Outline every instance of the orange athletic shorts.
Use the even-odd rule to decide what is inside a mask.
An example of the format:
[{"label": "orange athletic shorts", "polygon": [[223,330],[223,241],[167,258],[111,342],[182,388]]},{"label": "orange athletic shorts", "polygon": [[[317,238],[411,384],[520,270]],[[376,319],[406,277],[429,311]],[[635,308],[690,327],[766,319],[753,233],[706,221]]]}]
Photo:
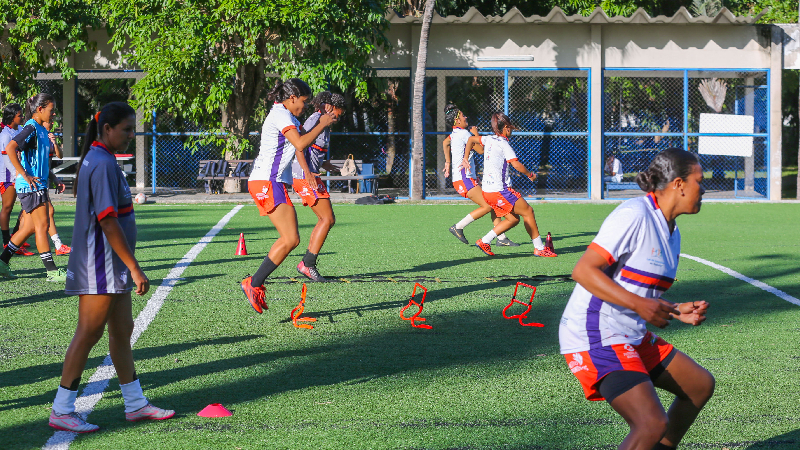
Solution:
[{"label": "orange athletic shorts", "polygon": [[498,217],[503,217],[513,211],[513,207],[517,200],[521,198],[521,194],[511,188],[507,188],[499,192],[483,192],[484,198],[493,209]]},{"label": "orange athletic shorts", "polygon": [[323,182],[320,177],[316,177],[317,185],[318,186],[316,190],[312,189],[308,182],[304,179],[299,179],[295,178],[292,185],[293,189],[301,198],[304,206],[315,206],[318,199],[329,199],[330,196],[326,189],[326,186]]},{"label": "orange athletic shorts", "polygon": [[272,213],[278,205],[283,204],[293,205],[289,197],[287,188],[287,184],[278,181],[258,180],[248,181],[248,190],[255,202],[259,210],[261,216],[265,216]]},{"label": "orange athletic shorts", "polygon": [[468,192],[475,187],[480,185],[475,179],[469,178],[462,178],[462,180],[456,181],[453,182],[453,186],[460,195],[465,198],[468,198]]},{"label": "orange athletic shorts", "polygon": [[9,188],[13,189],[16,183],[12,182],[0,182],[0,195],[3,195]]},{"label": "orange athletic shorts", "polygon": [[599,392],[598,386],[603,377],[614,371],[624,370],[644,373],[649,375],[673,350],[673,346],[653,333],[648,331],[639,345],[625,344],[618,344],[576,353],[564,354],[570,369],[580,383],[588,400],[596,401],[605,400]]}]

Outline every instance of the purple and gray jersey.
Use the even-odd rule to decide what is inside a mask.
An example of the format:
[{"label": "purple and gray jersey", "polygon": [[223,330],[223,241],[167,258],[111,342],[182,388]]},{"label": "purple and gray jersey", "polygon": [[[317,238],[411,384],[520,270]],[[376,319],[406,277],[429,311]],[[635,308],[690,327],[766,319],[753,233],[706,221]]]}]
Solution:
[{"label": "purple and gray jersey", "polygon": [[116,217],[132,252],[135,248],[137,231],[130,190],[124,175],[116,161],[116,157],[100,143],[94,142],[83,162],[79,173],[76,209],[71,251],[67,268],[67,278],[65,292],[70,295],[99,294],[117,294],[131,292],[133,285],[128,269],[111,247],[99,223],[107,216]]},{"label": "purple and gray jersey", "polygon": [[[313,144],[304,150],[304,154],[310,171],[313,173],[319,173],[320,166],[325,161],[330,141],[330,127],[326,127],[319,135]],[[316,127],[319,122],[322,113],[318,111],[310,116],[305,122],[303,126],[304,130],[309,131]],[[294,179],[304,179],[305,175],[299,163],[295,160],[292,165],[292,174]]]},{"label": "purple and gray jersey", "polygon": [[6,147],[15,136],[21,131],[21,127],[15,130],[9,127],[4,127],[0,132],[0,152],[2,152],[2,157],[0,157],[0,183],[14,183],[16,176],[16,171],[11,162],[5,150]]}]

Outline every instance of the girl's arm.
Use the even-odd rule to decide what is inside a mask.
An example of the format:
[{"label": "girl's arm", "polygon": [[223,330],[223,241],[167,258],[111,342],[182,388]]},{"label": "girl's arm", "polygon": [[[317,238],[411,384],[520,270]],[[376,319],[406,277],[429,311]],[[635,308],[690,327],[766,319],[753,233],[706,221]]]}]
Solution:
[{"label": "girl's arm", "polygon": [[131,277],[136,286],[136,295],[144,295],[149,289],[149,280],[142,270],[132,251],[129,246],[124,233],[116,217],[108,215],[99,221],[102,230],[113,250],[130,271]]},{"label": "girl's arm", "polygon": [[20,162],[19,157],[17,153],[19,147],[16,141],[12,140],[8,144],[5,149],[7,155],[10,161],[14,167],[17,173],[21,175],[28,185],[32,187],[39,181],[39,178],[30,176],[23,168]]},{"label": "girl's arm", "polygon": [[49,133],[50,142],[53,147],[56,159],[62,159],[63,157],[63,153],[61,149],[57,144],[55,139],[55,135],[53,133]]},{"label": "girl's arm", "polygon": [[57,186],[59,194],[64,192],[65,188],[65,186],[61,181],[55,174],[51,169],[49,173],[49,179],[53,184]]},{"label": "girl's arm", "polygon": [[682,313],[677,309],[675,304],[664,300],[641,297],[626,290],[603,272],[610,266],[605,258],[597,252],[590,248],[585,252],[576,265],[572,273],[572,278],[593,295],[604,301],[633,310],[647,322],[660,328],[666,327],[673,316],[678,316]]},{"label": "girl's arm", "polygon": [[517,160],[513,160],[512,162],[511,160],[511,165],[519,172],[527,177],[532,181],[536,179],[537,178],[536,174],[533,173],[527,170],[527,169],[522,163]]},{"label": "girl's arm", "polygon": [[449,177],[450,173],[451,159],[451,140],[450,135],[444,139],[443,144],[443,150],[445,157],[445,166],[443,172],[445,178]]},{"label": "girl's arm", "polygon": [[470,171],[469,156],[470,152],[474,149],[478,154],[484,154],[484,148],[481,142],[481,137],[478,135],[472,135],[468,140],[465,147],[465,151],[463,159],[461,165],[465,170]]},{"label": "girl's arm", "polygon": [[311,188],[317,190],[317,186],[316,177],[318,174],[311,173],[304,155],[304,150],[313,143],[321,132],[335,120],[330,114],[323,114],[320,118],[318,124],[311,130],[301,136],[298,130],[294,128],[289,129],[284,135],[289,142],[295,147],[295,156],[298,162],[305,174],[306,180]]}]

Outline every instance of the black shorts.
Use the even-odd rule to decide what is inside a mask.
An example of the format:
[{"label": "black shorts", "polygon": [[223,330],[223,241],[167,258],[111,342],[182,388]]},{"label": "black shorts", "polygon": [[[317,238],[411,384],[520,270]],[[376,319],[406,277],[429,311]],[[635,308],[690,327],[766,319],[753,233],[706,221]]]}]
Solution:
[{"label": "black shorts", "polygon": [[39,206],[50,202],[49,194],[47,189],[37,191],[28,193],[17,193],[21,206],[25,212],[30,213]]}]

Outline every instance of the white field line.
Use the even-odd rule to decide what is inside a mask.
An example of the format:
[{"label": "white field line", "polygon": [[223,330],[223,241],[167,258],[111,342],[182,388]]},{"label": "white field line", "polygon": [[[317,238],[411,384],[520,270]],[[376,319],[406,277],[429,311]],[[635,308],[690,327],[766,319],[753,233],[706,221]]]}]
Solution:
[{"label": "white field line", "polygon": [[746,282],[758,288],[775,295],[780,298],[790,303],[800,306],[800,300],[780,290],[758,280],[746,276],[729,268],[720,265],[701,258],[685,254],[680,254],[681,257],[689,259],[719,270],[733,277]]},{"label": "white field line", "polygon": [[[224,227],[229,221],[244,205],[238,205],[228,213],[195,245],[188,252],[171,270],[134,321],[134,328],[131,338],[132,347],[153,320],[162,306],[165,299],[179,280],[184,271],[196,258],[199,254]],[[96,371],[90,378],[81,396],[76,399],[74,410],[86,419],[101,399],[110,379],[116,374],[110,355],[107,355]],[[65,431],[56,431],[42,448],[46,450],[66,450],[77,435],[77,433]]]}]

